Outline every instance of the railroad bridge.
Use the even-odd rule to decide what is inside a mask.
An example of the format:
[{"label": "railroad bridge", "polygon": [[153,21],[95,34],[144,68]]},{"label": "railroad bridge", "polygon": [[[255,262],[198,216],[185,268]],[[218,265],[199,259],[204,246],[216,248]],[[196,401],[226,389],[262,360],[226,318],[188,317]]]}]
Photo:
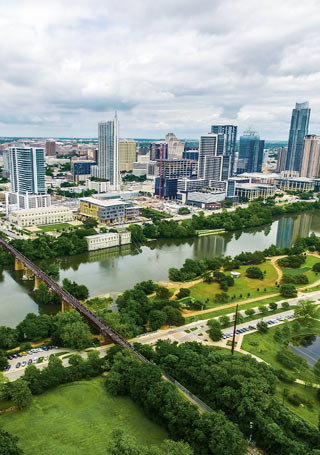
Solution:
[{"label": "railroad bridge", "polygon": [[126,340],[119,334],[105,323],[73,296],[50,277],[31,261],[9,243],[0,236],[0,246],[5,249],[15,257],[15,270],[23,270],[25,278],[30,278],[34,277],[35,281],[35,285],[34,289],[38,289],[40,283],[45,283],[50,289],[61,297],[62,303],[62,311],[67,311],[73,308],[80,313],[83,317],[87,319],[90,324],[97,328],[101,336],[101,340],[108,342],[110,341],[129,349],[143,362],[148,362],[148,360],[137,351],[134,349],[133,345]]}]

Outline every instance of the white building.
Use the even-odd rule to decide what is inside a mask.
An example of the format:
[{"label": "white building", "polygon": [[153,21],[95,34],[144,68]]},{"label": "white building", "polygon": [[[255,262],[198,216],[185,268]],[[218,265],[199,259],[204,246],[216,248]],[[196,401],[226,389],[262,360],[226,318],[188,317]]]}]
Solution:
[{"label": "white building", "polygon": [[88,244],[88,250],[91,251],[108,248],[115,247],[120,245],[131,244],[131,233],[126,231],[118,233],[111,233],[111,232],[103,234],[99,234],[91,236],[85,236]]},{"label": "white building", "polygon": [[9,219],[10,223],[15,224],[21,227],[25,227],[43,225],[53,224],[60,223],[65,223],[69,222],[73,220],[73,216],[72,212],[69,208],[61,206],[52,206],[50,207],[37,208],[14,211],[9,214]]}]

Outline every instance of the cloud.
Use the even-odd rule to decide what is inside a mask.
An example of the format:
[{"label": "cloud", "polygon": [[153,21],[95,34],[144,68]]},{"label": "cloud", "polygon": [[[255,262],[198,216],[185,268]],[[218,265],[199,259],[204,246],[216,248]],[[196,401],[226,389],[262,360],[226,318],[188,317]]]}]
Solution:
[{"label": "cloud", "polygon": [[277,0],[199,0],[158,0],[138,0],[134,2],[127,0],[54,0],[3,0],[0,5],[0,56],[1,60],[0,79],[1,100],[0,109],[0,135],[71,136],[96,136],[98,120],[111,118],[116,109],[120,120],[120,134],[124,137],[162,137],[169,131],[174,131],[179,137],[197,138],[200,133],[209,131],[213,122],[238,124],[240,132],[252,125],[265,139],[287,139],[292,108],[296,102],[309,100],[312,111],[310,132],[320,134],[320,40],[318,29],[320,14],[317,1]]}]

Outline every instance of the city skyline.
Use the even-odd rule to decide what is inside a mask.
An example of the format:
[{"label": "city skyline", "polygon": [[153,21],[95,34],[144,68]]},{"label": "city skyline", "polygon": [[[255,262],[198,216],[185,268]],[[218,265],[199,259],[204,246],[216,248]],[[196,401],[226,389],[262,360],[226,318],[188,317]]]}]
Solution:
[{"label": "city skyline", "polygon": [[[199,2],[163,0],[157,3],[147,1],[142,4],[134,5],[126,0],[104,4],[95,0],[91,2],[58,0],[52,4],[35,0],[31,2],[18,0],[2,2],[0,35],[6,45],[1,48],[2,66],[0,81],[3,96],[0,111],[0,136],[39,137],[96,137],[96,124],[103,118],[109,118],[118,109],[123,138],[160,138],[170,131],[174,131],[178,138],[196,138],[209,131],[210,125],[223,124],[237,125],[239,137],[250,125],[266,140],[287,140],[292,106],[297,102],[309,101],[312,113],[308,134],[318,134],[320,128],[319,61],[319,43],[314,37],[318,34],[319,13],[316,2],[308,0],[302,5],[295,1],[276,2],[263,0],[259,5],[253,1],[240,2],[203,0]],[[307,16],[309,21],[300,21]]]}]

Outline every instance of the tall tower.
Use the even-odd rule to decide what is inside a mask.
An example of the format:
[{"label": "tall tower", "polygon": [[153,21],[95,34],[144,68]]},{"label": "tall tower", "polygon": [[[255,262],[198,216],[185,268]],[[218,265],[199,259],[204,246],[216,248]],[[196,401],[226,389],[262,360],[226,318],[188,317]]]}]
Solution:
[{"label": "tall tower", "polygon": [[260,140],[260,136],[254,131],[249,130],[244,132],[244,136],[240,136],[240,143],[238,164],[237,169],[237,173],[250,172],[261,172],[262,168],[263,155],[264,147],[264,140]]},{"label": "tall tower", "polygon": [[12,192],[23,194],[34,194],[38,195],[45,194],[45,168],[44,149],[42,148],[28,147],[30,148],[9,147],[9,163]]},{"label": "tall tower", "polygon": [[119,191],[119,132],[118,119],[116,114],[113,121],[102,121],[98,123],[98,154],[97,158],[98,172],[98,178],[109,180],[115,191]]},{"label": "tall tower", "polygon": [[225,134],[225,149],[224,154],[230,156],[231,164],[231,170],[230,172],[232,176],[236,172],[235,165],[236,142],[237,132],[237,126],[233,125],[211,125],[211,132],[217,134]]},{"label": "tall tower", "polygon": [[304,141],[304,137],[308,134],[308,130],[310,114],[311,110],[307,101],[303,103],[296,103],[296,105],[292,112],[291,122],[289,135],[288,148],[286,163],[286,170],[300,172],[303,154]]}]

